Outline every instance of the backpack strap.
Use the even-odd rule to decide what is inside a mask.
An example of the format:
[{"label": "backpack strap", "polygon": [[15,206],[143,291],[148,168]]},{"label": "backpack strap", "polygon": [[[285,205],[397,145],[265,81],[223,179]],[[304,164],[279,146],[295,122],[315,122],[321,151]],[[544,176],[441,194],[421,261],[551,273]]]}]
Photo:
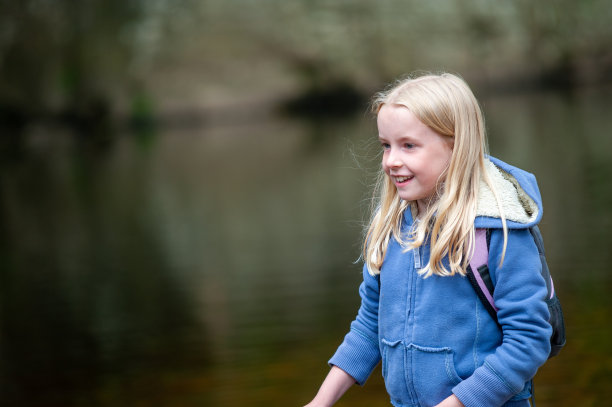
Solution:
[{"label": "backpack strap", "polygon": [[540,231],[538,226],[536,225],[529,229],[536,244],[540,257],[542,265],[542,274],[546,282],[547,288],[547,299],[550,300],[555,296],[554,284],[546,261],[544,245],[543,238]]},{"label": "backpack strap", "polygon": [[494,302],[493,294],[494,290],[488,266],[488,250],[486,229],[479,228],[475,230],[475,247],[473,256],[467,269],[467,276],[475,291],[481,301],[492,318],[497,322],[497,309]]}]

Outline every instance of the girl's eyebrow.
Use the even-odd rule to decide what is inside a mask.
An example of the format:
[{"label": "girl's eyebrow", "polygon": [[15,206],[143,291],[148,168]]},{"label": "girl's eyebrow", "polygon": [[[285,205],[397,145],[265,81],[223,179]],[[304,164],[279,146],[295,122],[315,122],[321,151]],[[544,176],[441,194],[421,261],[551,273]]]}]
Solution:
[{"label": "girl's eyebrow", "polygon": [[[415,142],[416,140],[415,138],[408,135],[404,136],[402,136],[396,139],[396,140],[400,142],[404,142],[408,141],[411,142]],[[381,141],[387,141],[387,139],[379,134],[377,138]]]}]

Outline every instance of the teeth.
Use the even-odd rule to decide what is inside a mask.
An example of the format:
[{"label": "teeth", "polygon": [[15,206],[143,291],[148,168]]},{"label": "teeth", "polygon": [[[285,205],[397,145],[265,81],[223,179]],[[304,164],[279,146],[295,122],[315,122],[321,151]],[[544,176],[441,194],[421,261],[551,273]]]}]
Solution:
[{"label": "teeth", "polygon": [[412,178],[413,177],[396,177],[396,180],[399,182],[404,182]]}]

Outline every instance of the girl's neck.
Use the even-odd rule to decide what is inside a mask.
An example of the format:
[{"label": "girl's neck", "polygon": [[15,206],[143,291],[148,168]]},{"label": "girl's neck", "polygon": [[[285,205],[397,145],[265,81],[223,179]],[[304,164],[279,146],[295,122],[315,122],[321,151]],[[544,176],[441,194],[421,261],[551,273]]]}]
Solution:
[{"label": "girl's neck", "polygon": [[425,215],[429,209],[432,203],[433,199],[431,197],[429,198],[423,199],[415,201],[416,212],[416,216],[417,218],[421,218],[425,216]]},{"label": "girl's neck", "polygon": [[418,204],[416,201],[413,201],[410,205],[410,209],[412,217],[414,222],[418,222],[424,214],[420,212]]}]

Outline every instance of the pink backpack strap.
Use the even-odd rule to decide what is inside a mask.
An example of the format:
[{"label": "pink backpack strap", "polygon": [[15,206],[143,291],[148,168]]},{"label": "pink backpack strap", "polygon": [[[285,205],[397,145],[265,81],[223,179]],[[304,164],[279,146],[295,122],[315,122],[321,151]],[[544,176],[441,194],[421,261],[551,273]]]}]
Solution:
[{"label": "pink backpack strap", "polygon": [[[483,296],[494,311],[497,311],[492,294],[492,292],[487,286],[481,273],[481,266],[487,266],[486,271],[484,271],[488,274],[488,250],[486,238],[486,229],[480,228],[475,229],[475,248],[473,256],[470,262],[470,267],[475,281],[478,286],[473,288],[478,288],[477,293]],[[488,275],[485,278],[490,279]]]}]

